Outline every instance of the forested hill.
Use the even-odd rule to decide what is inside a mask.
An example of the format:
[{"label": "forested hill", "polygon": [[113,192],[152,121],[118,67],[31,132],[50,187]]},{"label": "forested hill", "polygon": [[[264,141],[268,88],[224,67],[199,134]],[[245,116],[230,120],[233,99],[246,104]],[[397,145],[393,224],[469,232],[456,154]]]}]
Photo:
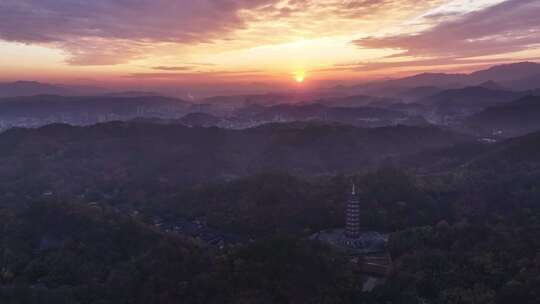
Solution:
[{"label": "forested hill", "polygon": [[530,164],[528,165],[540,164],[540,132],[535,132],[523,136],[507,140],[494,146],[490,153],[488,153],[474,162],[474,166],[487,167],[494,167],[501,169],[499,166],[503,164],[509,165]]},{"label": "forested hill", "polygon": [[528,96],[517,100],[497,106],[490,107],[477,114],[472,116],[467,119],[467,124],[474,129],[485,132],[498,132],[505,136],[510,137],[523,135],[532,132],[540,130],[540,97],[534,96]]},{"label": "forested hill", "polygon": [[[10,303],[191,303],[426,303],[537,303],[540,267],[540,238],[538,174],[540,133],[480,147],[463,148],[463,137],[434,128],[399,127],[367,130],[350,127],[306,124],[270,125],[242,131],[131,123],[111,123],[84,128],[56,125],[34,130],[13,130],[0,135],[1,202],[23,201],[17,208],[0,207],[0,299]],[[439,176],[413,176],[394,169],[382,169],[372,173],[349,176],[338,175],[309,178],[280,174],[249,175],[267,167],[246,165],[241,161],[268,161],[262,152],[276,147],[288,152],[279,157],[311,157],[304,149],[312,149],[332,168],[331,157],[356,156],[349,165],[359,170],[369,164],[361,156],[376,162],[400,147],[408,153],[431,147],[440,152],[431,157],[446,157],[444,151],[460,156],[464,163]],[[303,238],[317,231],[342,226],[346,197],[352,177],[361,191],[362,221],[365,228],[391,232],[388,246],[395,268],[385,284],[368,293],[362,292],[359,278],[342,254]],[[165,221],[185,218],[196,219],[222,231],[239,233],[256,239],[238,247],[220,250],[186,238],[180,233],[168,233],[153,221],[156,214]],[[205,164],[209,173],[214,165],[231,172],[235,167],[214,156],[241,150],[247,151],[235,163],[247,177],[214,183],[197,175],[201,183],[187,189],[171,180],[193,172],[188,169]],[[55,195],[59,192],[71,195],[64,205]],[[129,195],[125,201],[110,199],[123,191]],[[191,159],[184,162],[174,161],[177,154]],[[308,172],[323,172],[319,167],[310,167]],[[32,203],[34,193],[43,199]],[[201,154],[209,146],[214,153]],[[287,239],[275,238],[286,233]]]},{"label": "forested hill", "polygon": [[40,194],[44,191],[72,193],[82,192],[87,187],[103,184],[113,189],[142,184],[147,188],[177,187],[210,180],[233,178],[261,172],[276,171],[285,171],[298,174],[347,173],[375,167],[387,158],[400,154],[415,153],[424,149],[449,146],[459,142],[470,140],[468,137],[433,127],[408,127],[402,126],[368,129],[340,125],[296,124],[279,124],[238,131],[213,128],[190,128],[178,125],[165,125],[142,123],[118,123],[114,122],[87,127],[76,127],[65,125],[51,125],[37,129],[14,129],[0,134],[0,186],[4,193],[23,191],[28,195]]},{"label": "forested hill", "polygon": [[[284,299],[299,299],[318,304],[323,298],[331,303],[348,303],[352,301],[352,294],[360,292],[361,284],[353,275],[344,257],[319,244],[300,240],[278,239],[254,243],[238,249],[217,252],[192,240],[160,232],[131,218],[119,215],[106,208],[102,209],[74,204],[51,203],[47,204],[35,204],[21,212],[16,212],[0,209],[1,248],[0,302],[10,304],[28,303],[53,304],[175,303],[278,303]],[[300,278],[303,284],[296,284]]]}]

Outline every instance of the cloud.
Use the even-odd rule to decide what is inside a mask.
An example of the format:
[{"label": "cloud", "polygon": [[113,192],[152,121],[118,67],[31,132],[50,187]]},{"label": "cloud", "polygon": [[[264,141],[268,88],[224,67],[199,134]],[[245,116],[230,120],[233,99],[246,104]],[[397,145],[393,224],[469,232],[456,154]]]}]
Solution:
[{"label": "cloud", "polygon": [[130,74],[125,76],[125,78],[153,79],[167,80],[171,80],[201,78],[213,78],[228,77],[226,78],[235,77],[239,77],[241,78],[249,76],[259,76],[264,75],[264,72],[260,70],[240,70],[234,71],[226,70],[200,71],[178,70],[174,70],[163,70],[166,71],[172,71],[170,72],[157,72],[135,73]]},{"label": "cloud", "polygon": [[63,0],[3,0],[0,4],[0,10],[2,17],[1,35],[3,39],[27,42],[41,42],[64,41],[68,38],[91,37],[118,39],[166,41],[173,42],[207,41],[213,38],[219,38],[223,32],[243,26],[238,14],[238,10],[255,8],[273,2],[272,0],[209,0],[187,1],[153,0],[101,0],[85,1]]},{"label": "cloud", "polygon": [[[406,69],[407,73],[405,74],[410,74],[411,71],[419,72],[423,71],[436,72],[447,72],[453,70],[461,71],[465,70],[478,69],[500,64],[511,62],[515,61],[503,58],[491,58],[470,60],[451,57],[439,57],[441,58],[421,59],[412,59],[405,61],[394,62],[388,61],[383,61],[361,62],[341,66],[337,65],[331,68],[326,69],[323,71],[353,71],[365,73],[370,72],[384,71],[386,72],[390,69],[397,70]],[[536,62],[540,61],[540,56],[533,57],[519,58],[519,61],[525,61]]]},{"label": "cloud", "polygon": [[540,43],[540,1],[534,0],[509,0],[499,4],[443,22],[419,33],[398,35],[382,37],[368,37],[354,41],[355,44],[364,48],[387,49],[396,49],[402,52],[392,57],[422,56],[430,57],[467,58],[471,57],[503,54],[527,49]]},{"label": "cloud", "polygon": [[[134,59],[151,56],[165,47],[236,40],[243,40],[245,45],[255,46],[259,43],[280,41],[304,35],[330,35],[354,30],[353,24],[363,24],[371,22],[373,26],[378,26],[381,14],[397,14],[403,11],[410,13],[447,0],[247,0],[63,0],[0,0],[0,39],[7,41],[50,45],[66,51],[68,63],[75,65],[108,65],[128,62]],[[234,35],[245,29],[245,38]]]},{"label": "cloud", "polygon": [[121,62],[145,53],[144,48],[153,43],[201,43],[223,38],[232,31],[245,26],[244,20],[239,15],[239,11],[256,8],[273,3],[276,0],[201,0],[193,1],[149,0],[94,0],[90,1],[72,0],[1,0],[0,5],[0,40],[30,43],[52,44],[66,50],[71,55],[69,62],[73,64],[109,64]]},{"label": "cloud", "polygon": [[190,66],[159,66],[151,68],[155,70],[170,71],[189,71],[194,69],[194,67]]}]

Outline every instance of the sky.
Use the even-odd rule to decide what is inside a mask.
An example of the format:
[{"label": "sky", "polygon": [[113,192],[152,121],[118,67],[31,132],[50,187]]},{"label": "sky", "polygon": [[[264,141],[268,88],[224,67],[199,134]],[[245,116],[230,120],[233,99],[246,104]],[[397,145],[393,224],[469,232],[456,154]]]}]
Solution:
[{"label": "sky", "polygon": [[499,63],[530,60],[534,61],[540,57],[540,1],[536,0],[147,0],[0,0],[0,81],[33,80],[45,82],[135,87],[153,86],[204,87],[214,86],[235,88],[304,87],[354,83],[427,71],[464,72]]}]

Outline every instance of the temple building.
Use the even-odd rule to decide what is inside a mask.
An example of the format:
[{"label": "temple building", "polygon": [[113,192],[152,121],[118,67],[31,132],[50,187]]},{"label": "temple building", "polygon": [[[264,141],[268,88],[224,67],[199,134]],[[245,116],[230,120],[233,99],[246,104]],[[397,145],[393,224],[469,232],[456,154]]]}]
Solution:
[{"label": "temple building", "polygon": [[352,191],[347,204],[346,208],[346,212],[345,219],[346,217],[345,232],[345,237],[352,239],[356,239],[360,237],[360,204],[355,185],[353,183]]},{"label": "temple building", "polygon": [[361,197],[357,188],[353,183],[352,190],[349,194],[344,202],[345,216],[344,228],[338,228],[321,231],[313,235],[311,238],[327,243],[333,246],[341,248],[354,254],[371,254],[386,251],[386,244],[388,239],[388,235],[373,231],[365,230],[366,225],[362,225],[361,217],[362,207]]},{"label": "temple building", "polygon": [[387,245],[389,234],[382,233],[368,230],[369,225],[363,224],[361,218],[362,211],[364,211],[362,218],[366,218],[370,213],[370,210],[364,210],[365,206],[360,199],[364,199],[354,184],[351,191],[343,202],[345,211],[345,219],[343,228],[335,228],[321,231],[311,236],[310,239],[317,240],[327,244],[342,251],[350,256],[356,271],[362,274],[366,279],[363,286],[363,291],[370,291],[378,284],[385,281],[381,278],[390,274],[393,267],[392,261],[387,249]]}]

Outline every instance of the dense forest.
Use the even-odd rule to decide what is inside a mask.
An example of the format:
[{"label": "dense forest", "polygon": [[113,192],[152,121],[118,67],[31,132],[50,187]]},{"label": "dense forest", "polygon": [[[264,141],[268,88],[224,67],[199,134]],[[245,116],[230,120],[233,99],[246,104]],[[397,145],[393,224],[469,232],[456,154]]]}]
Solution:
[{"label": "dense forest", "polygon": [[0,0],[0,304],[540,304],[540,0]]},{"label": "dense forest", "polygon": [[49,191],[62,198],[69,198],[91,192],[110,196],[129,188],[129,195],[137,194],[131,189],[138,189],[152,196],[158,193],[213,180],[232,179],[276,170],[301,175],[351,173],[372,168],[400,154],[404,155],[413,154],[428,148],[441,148],[472,139],[467,136],[430,126],[424,127],[409,127],[401,126],[370,129],[356,128],[344,125],[308,124],[301,123],[268,125],[246,130],[228,130],[216,128],[191,128],[179,125],[166,125],[143,123],[126,123],[115,122],[86,127],[76,127],[65,125],[51,125],[37,129],[12,129],[0,134],[0,193],[18,197],[22,194],[35,197]]},{"label": "dense forest", "polygon": [[[243,131],[227,131],[215,128],[191,128],[140,123],[110,123],[90,127],[50,126],[34,130],[13,130],[0,134],[0,161],[2,170],[0,208],[0,299],[6,303],[354,303],[537,303],[540,287],[540,187],[540,134],[536,133],[494,144],[481,144],[466,136],[431,127],[392,127],[366,130],[347,126],[311,124],[271,125]],[[366,293],[362,287],[362,281],[345,253],[308,238],[317,231],[343,226],[345,202],[352,180],[359,187],[364,229],[389,233],[388,249],[395,267],[385,283]],[[199,222],[213,230],[237,236],[240,242],[232,246],[212,246],[200,238],[175,233],[156,224],[156,218],[165,223],[179,219]]]}]

